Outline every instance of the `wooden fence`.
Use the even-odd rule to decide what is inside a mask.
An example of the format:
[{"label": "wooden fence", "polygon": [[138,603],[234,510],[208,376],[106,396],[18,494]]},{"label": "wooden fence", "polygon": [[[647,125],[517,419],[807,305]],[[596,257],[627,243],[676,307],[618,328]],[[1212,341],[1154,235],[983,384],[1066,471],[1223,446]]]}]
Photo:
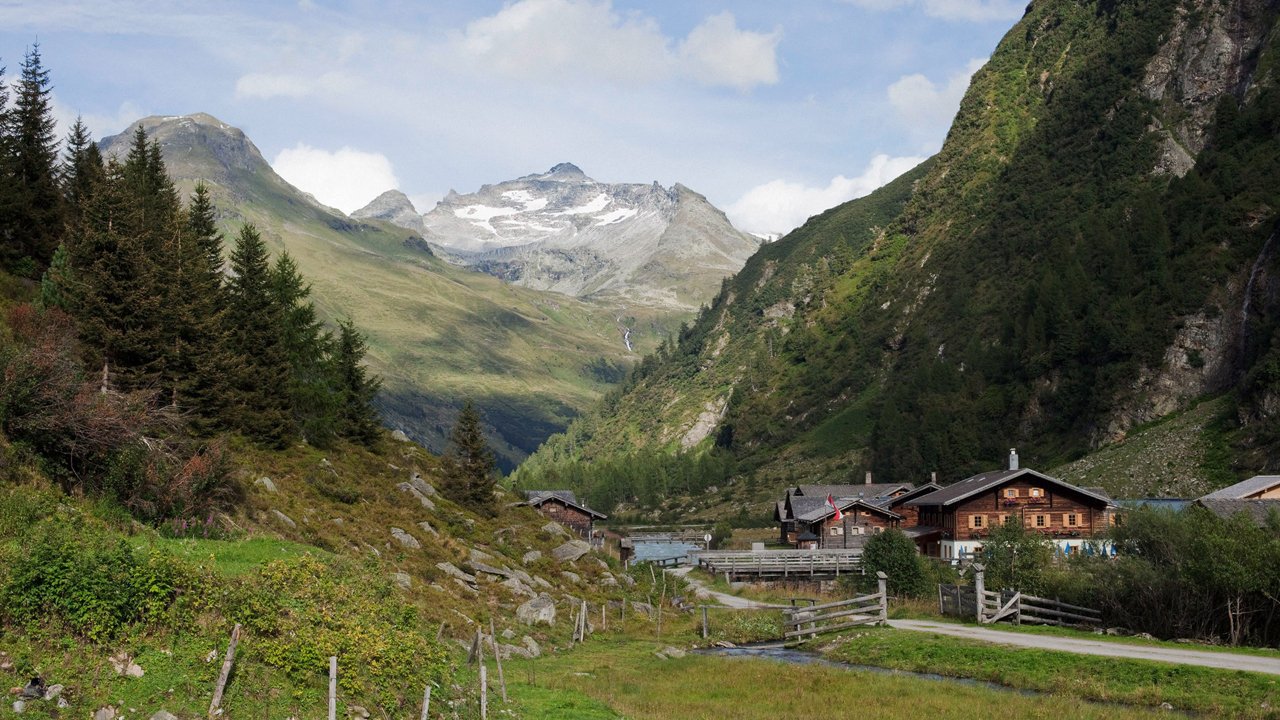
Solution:
[{"label": "wooden fence", "polygon": [[884,625],[887,621],[887,576],[882,572],[877,572],[878,592],[836,602],[784,609],[783,640],[794,640],[806,637],[812,637],[861,625],[874,624]]},{"label": "wooden fence", "polygon": [[1028,623],[1038,624],[1099,626],[1102,622],[1101,614],[1098,610],[1009,590],[999,592],[986,590],[984,586],[985,579],[982,564],[974,564],[974,586],[939,585],[939,612],[945,615],[976,619],[981,625],[1004,621],[1015,624]]},{"label": "wooden fence", "polygon": [[851,574],[862,574],[861,549],[855,550],[772,550],[749,552],[698,552],[691,555],[697,565],[714,574],[725,574],[730,580],[805,579],[829,579]]}]

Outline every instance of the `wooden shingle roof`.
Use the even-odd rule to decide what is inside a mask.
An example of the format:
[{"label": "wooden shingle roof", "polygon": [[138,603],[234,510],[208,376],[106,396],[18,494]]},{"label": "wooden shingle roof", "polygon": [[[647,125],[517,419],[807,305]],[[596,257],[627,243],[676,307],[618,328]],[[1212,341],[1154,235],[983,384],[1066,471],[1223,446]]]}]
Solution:
[{"label": "wooden shingle roof", "polygon": [[1015,469],[988,472],[973,476],[936,491],[909,501],[905,504],[921,506],[950,506],[987,491],[996,488],[1005,483],[1028,475],[1044,484],[1070,490],[1097,501],[1105,505],[1111,503],[1109,498],[1086,489],[1078,487],[1039,472],[1028,469]]}]

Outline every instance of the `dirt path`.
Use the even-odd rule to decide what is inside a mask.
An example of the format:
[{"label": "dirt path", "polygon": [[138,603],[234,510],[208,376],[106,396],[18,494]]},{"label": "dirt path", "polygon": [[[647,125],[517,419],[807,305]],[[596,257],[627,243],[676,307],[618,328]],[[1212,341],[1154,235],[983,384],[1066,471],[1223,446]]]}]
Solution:
[{"label": "dirt path", "polygon": [[910,620],[890,620],[889,625],[897,629],[925,632],[1015,646],[1110,657],[1146,660],[1214,668],[1246,671],[1280,675],[1280,659],[1268,657],[1190,650],[1150,645],[1141,645],[1002,631],[981,627],[932,621]]},{"label": "dirt path", "polygon": [[[1150,645],[1141,645],[1004,631],[983,627],[946,622],[915,620],[889,620],[889,626],[902,630],[930,633],[1013,646],[1118,658],[1126,658],[1280,675],[1280,658],[1192,650]],[[785,607],[750,600],[710,589],[703,581],[688,574],[691,568],[683,567],[666,571],[684,578],[701,598],[714,600],[728,607],[739,608]]]}]

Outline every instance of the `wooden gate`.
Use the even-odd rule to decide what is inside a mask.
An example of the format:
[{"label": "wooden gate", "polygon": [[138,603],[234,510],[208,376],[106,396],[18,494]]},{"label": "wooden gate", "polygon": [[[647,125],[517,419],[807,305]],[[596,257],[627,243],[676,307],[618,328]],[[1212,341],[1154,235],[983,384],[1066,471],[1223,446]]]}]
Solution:
[{"label": "wooden gate", "polygon": [[841,630],[860,625],[877,624],[884,625],[887,621],[887,576],[882,572],[877,572],[878,592],[845,600],[799,608],[784,608],[784,640],[793,640]]},{"label": "wooden gate", "polygon": [[1038,624],[1099,626],[1103,622],[1099,610],[1039,597],[1016,591],[987,591],[984,586],[984,571],[981,564],[973,564],[974,582],[973,587],[954,585],[939,585],[939,610],[940,614],[977,620],[981,625],[1004,621],[1020,624],[1024,622]]}]

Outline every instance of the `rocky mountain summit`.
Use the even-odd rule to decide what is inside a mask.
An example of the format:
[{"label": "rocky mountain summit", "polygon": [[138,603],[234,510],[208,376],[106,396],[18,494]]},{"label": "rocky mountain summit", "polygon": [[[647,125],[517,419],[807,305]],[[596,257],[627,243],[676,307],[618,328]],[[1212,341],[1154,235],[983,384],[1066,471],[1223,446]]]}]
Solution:
[{"label": "rocky mountain summit", "polygon": [[425,233],[425,225],[421,216],[406,195],[398,190],[388,190],[380,195],[363,208],[351,214],[354,219],[375,219],[384,220],[405,228],[421,233]]},{"label": "rocky mountain summit", "polygon": [[630,303],[673,310],[693,310],[713,296],[722,278],[735,273],[760,245],[760,239],[734,229],[724,214],[699,194],[679,184],[667,189],[657,184],[612,184],[595,181],[572,163],[561,163],[543,173],[485,186],[469,195],[452,191],[427,214],[415,219],[406,210],[406,200],[386,192],[354,217],[378,217],[421,232],[440,256],[520,285],[580,297],[617,298]]}]

